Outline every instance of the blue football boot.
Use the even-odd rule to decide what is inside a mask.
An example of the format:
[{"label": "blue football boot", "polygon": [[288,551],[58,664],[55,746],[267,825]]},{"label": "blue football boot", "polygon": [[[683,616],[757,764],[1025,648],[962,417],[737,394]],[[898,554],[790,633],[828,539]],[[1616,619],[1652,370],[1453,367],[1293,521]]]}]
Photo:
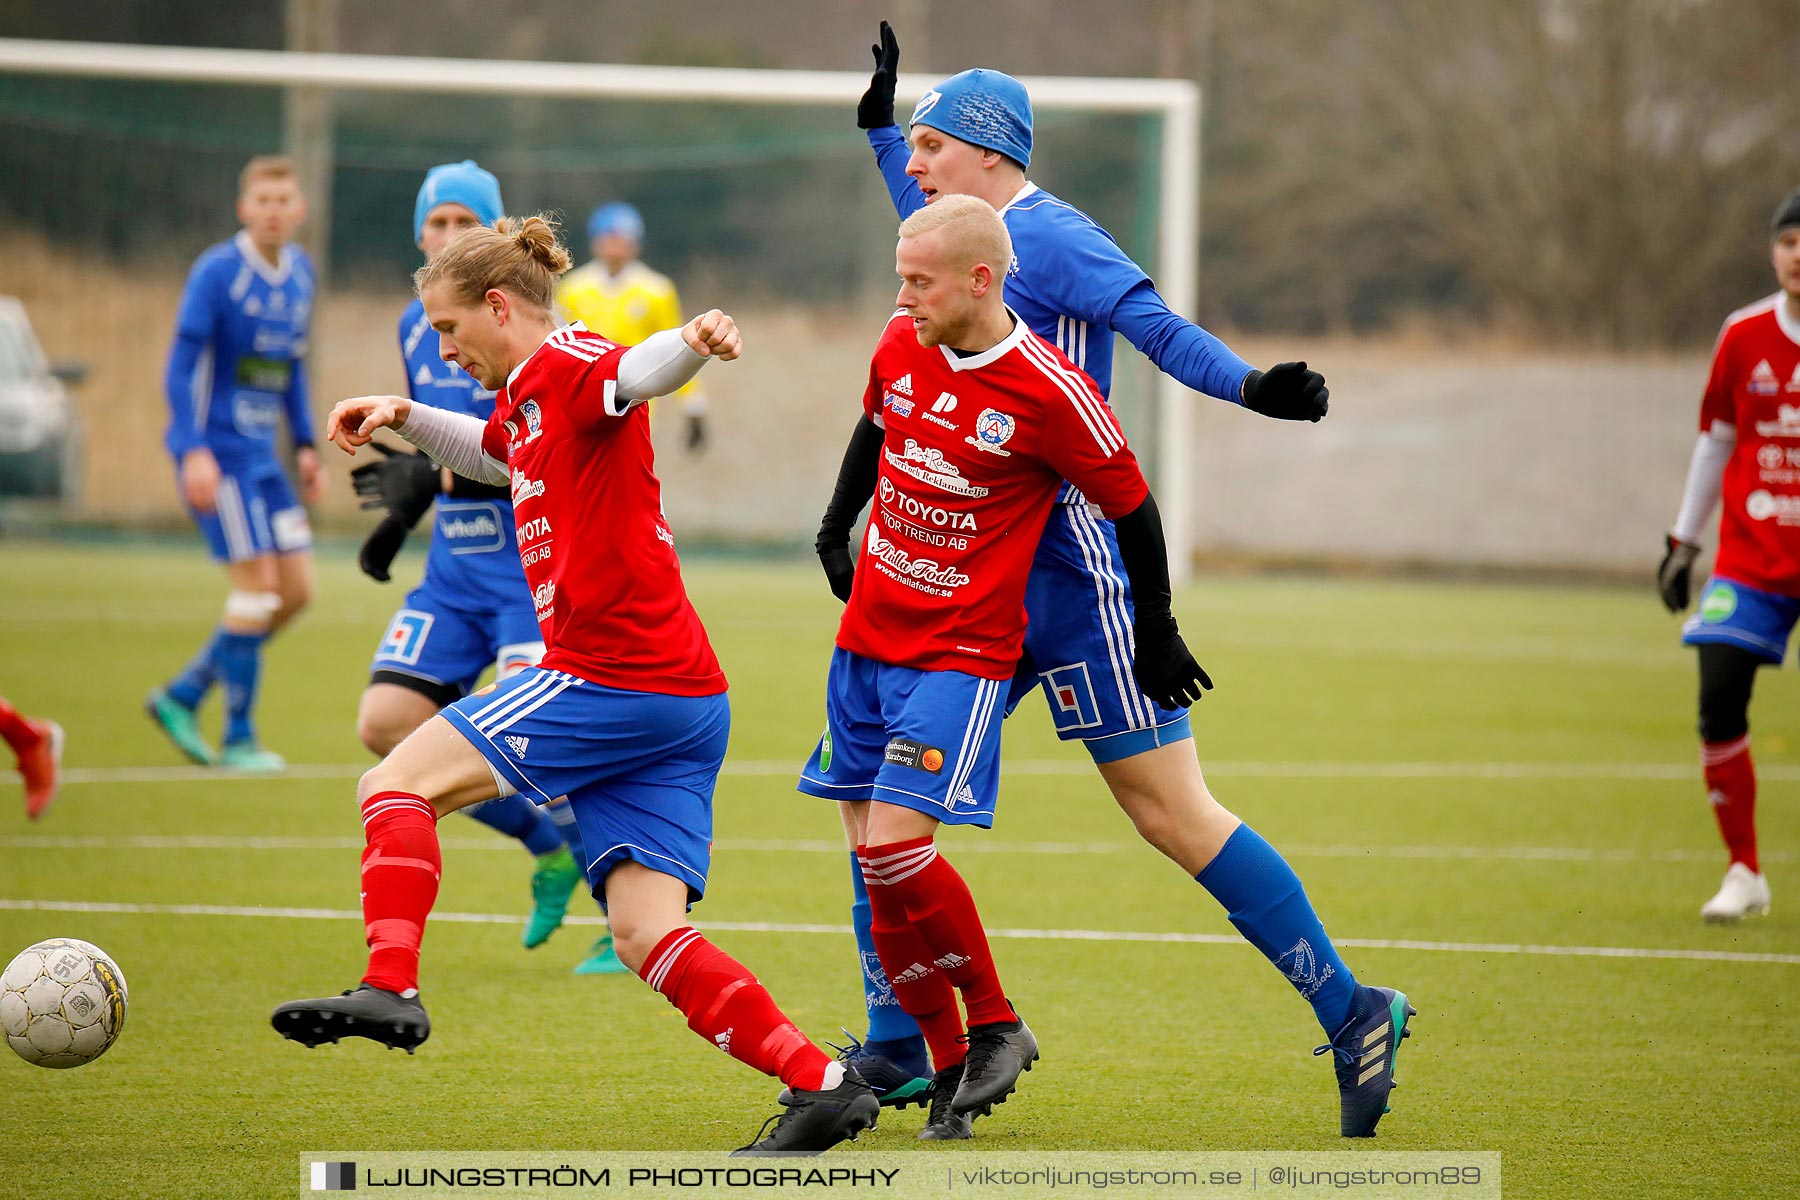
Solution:
[{"label": "blue football boot", "polygon": [[1314,1055],[1332,1053],[1340,1091],[1342,1137],[1375,1137],[1377,1124],[1388,1110],[1389,1092],[1397,1086],[1394,1076],[1399,1046],[1412,1032],[1407,1022],[1417,1013],[1404,994],[1390,988],[1362,987],[1349,1019],[1327,1045],[1315,1048]]}]

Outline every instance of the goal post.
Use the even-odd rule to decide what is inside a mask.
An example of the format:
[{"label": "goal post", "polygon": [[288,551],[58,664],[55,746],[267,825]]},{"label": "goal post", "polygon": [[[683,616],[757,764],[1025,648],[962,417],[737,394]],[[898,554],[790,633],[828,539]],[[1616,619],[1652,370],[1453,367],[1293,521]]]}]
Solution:
[{"label": "goal post", "polygon": [[[0,74],[190,84],[525,97],[721,102],[734,105],[842,107],[846,112],[867,85],[868,76],[858,72],[477,60],[333,53],[217,49],[0,38]],[[1156,171],[1158,211],[1154,278],[1173,310],[1192,315],[1197,292],[1200,162],[1200,91],[1187,80],[1022,76],[1036,111],[1147,115],[1161,121]],[[1194,537],[1191,453],[1194,397],[1176,381],[1158,374],[1156,386],[1156,448],[1151,460],[1169,545],[1172,573],[1179,584],[1190,576]],[[899,77],[898,98],[903,103],[917,100],[937,78],[910,72]]]}]

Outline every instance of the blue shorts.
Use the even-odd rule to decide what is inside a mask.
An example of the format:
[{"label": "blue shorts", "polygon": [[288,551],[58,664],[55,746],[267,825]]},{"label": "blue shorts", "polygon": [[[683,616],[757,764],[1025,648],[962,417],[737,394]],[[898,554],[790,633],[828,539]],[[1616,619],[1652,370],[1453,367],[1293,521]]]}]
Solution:
[{"label": "blue shorts", "polygon": [[1096,764],[1115,761],[1192,737],[1187,710],[1162,708],[1143,695],[1132,674],[1133,639],[1130,587],[1120,562],[1113,523],[1094,515],[1085,504],[1058,504],[1053,507],[1031,568],[1026,591],[1027,627],[1024,658],[1007,700],[1008,716],[1033,689],[1042,686],[1060,740],[1082,740]]},{"label": "blue shorts", "polygon": [[1774,665],[1779,665],[1784,659],[1789,636],[1800,614],[1800,599],[1757,589],[1729,578],[1715,575],[1703,590],[1698,608],[1683,626],[1683,642],[1688,645],[1725,644],[1738,646]]},{"label": "blue shorts", "polygon": [[596,898],[604,904],[604,879],[615,866],[628,859],[687,883],[690,904],[702,898],[710,865],[713,794],[729,737],[730,709],[727,695],[688,697],[618,690],[534,665],[444,709],[442,713],[486,759],[506,794],[515,791],[540,805],[567,794],[589,862],[583,865]]},{"label": "blue shorts", "polygon": [[305,551],[312,546],[312,535],[306,510],[297,499],[285,474],[276,465],[238,473],[223,463],[213,512],[201,512],[190,507],[189,511],[204,536],[213,560],[231,563],[247,561],[269,554],[287,554]]},{"label": "blue shorts", "polygon": [[430,580],[409,592],[401,609],[393,616],[371,663],[372,682],[402,682],[411,687],[413,680],[428,686],[414,688],[444,704],[469,694],[488,665],[495,665],[498,679],[537,663],[544,655],[542,633],[529,597],[521,585],[521,604],[498,612],[479,610],[431,585]]},{"label": "blue shorts", "polygon": [[827,684],[827,729],[797,783],[802,793],[840,801],[878,800],[920,811],[946,824],[992,827],[997,795],[1004,683],[953,671],[925,671],[880,663],[838,647],[832,655]]}]

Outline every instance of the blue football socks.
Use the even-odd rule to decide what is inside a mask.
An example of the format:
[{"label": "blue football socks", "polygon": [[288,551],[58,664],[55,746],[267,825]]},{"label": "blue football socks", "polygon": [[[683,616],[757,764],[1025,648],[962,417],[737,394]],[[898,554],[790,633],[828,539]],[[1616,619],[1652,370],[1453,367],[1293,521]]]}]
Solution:
[{"label": "blue football socks", "polygon": [[219,676],[218,655],[221,639],[226,635],[222,627],[215,627],[197,654],[164,689],[165,695],[189,710],[197,709]]},{"label": "blue football socks", "polygon": [[1245,823],[1230,836],[1216,857],[1195,878],[1225,907],[1232,925],[1279,969],[1312,1006],[1328,1037],[1335,1035],[1349,1017],[1359,986],[1332,944],[1294,871],[1274,848]]},{"label": "blue football socks", "polygon": [[537,806],[519,794],[494,798],[466,810],[474,819],[498,832],[519,840],[532,855],[539,856],[558,849],[564,843],[556,827]]},{"label": "blue football socks", "polygon": [[912,1042],[923,1050],[923,1036],[916,1022],[900,1007],[877,954],[872,933],[872,913],[866,885],[856,854],[853,850],[850,854],[854,893],[852,921],[860,959],[869,1021],[866,1045],[872,1048],[880,1044],[900,1042],[906,1044],[895,1048],[903,1054],[913,1050]]},{"label": "blue football socks", "polygon": [[576,863],[585,870],[588,864],[572,805],[568,800],[561,798],[546,806],[545,810],[557,833],[568,848]]},{"label": "blue football socks", "polygon": [[224,743],[228,745],[255,741],[254,710],[259,679],[262,647],[267,638],[266,632],[236,632],[221,628],[217,634],[217,667],[225,685],[226,712]]}]

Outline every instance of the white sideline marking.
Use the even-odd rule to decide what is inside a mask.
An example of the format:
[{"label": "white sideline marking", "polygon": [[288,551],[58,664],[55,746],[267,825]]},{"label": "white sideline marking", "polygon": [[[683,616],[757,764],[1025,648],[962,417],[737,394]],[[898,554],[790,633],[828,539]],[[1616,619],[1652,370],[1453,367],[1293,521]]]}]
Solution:
[{"label": "white sideline marking", "polygon": [[[1216,761],[1202,764],[1209,775],[1242,778],[1307,778],[1672,781],[1700,781],[1699,762],[1659,763],[1455,762],[1451,761],[1328,762]],[[67,768],[62,782],[73,785],[153,783],[233,783],[358,778],[372,763],[292,765],[279,774],[253,774],[199,766],[150,766]],[[1085,776],[1094,772],[1089,762],[1074,758],[1003,760],[1003,775]],[[722,774],[743,777],[797,777],[804,760],[798,755],[791,761],[743,760],[726,762]],[[1775,782],[1800,782],[1800,766],[1771,765],[1758,767],[1759,778]]]},{"label": "white sideline marking", "polygon": [[[1800,965],[1800,954],[1594,946],[1567,946],[1512,943],[1466,943],[1392,939],[1334,938],[1336,945],[1356,949],[1392,949],[1431,952],[1599,958],[1656,959],[1787,965]],[[241,906],[140,904],[0,898],[0,910],[72,912],[99,914],[177,915],[362,921],[362,913],[354,910]],[[1061,940],[1218,945],[1244,945],[1237,935],[1165,932],[989,928],[987,936],[1020,940]],[[706,922],[695,927],[730,932],[850,935],[853,931],[849,925],[827,924],[748,922]],[[433,912],[431,920],[437,922],[513,925],[520,920],[516,914]],[[602,917],[577,915],[566,918],[568,924],[601,925]]]},{"label": "white sideline marking", "polygon": [[[1717,849],[1682,849],[1646,850],[1542,846],[1417,845],[1355,846],[1284,844],[1277,848],[1288,857],[1577,862],[1586,863],[1715,863],[1721,855]],[[0,835],[0,849],[47,850],[301,850],[362,851],[365,841],[354,837],[217,836],[204,835],[103,837],[93,836]],[[971,838],[954,843],[955,853],[1054,856],[1123,854],[1143,850],[1145,843],[1114,841],[1078,842],[1016,842]],[[828,839],[722,839],[713,843],[717,850],[741,852],[810,853],[841,855],[848,853],[840,841]],[[440,846],[445,850],[517,852],[512,838],[498,836],[481,838],[440,838]],[[1763,861],[1792,862],[1798,857],[1794,852],[1773,851],[1762,854]]]}]

